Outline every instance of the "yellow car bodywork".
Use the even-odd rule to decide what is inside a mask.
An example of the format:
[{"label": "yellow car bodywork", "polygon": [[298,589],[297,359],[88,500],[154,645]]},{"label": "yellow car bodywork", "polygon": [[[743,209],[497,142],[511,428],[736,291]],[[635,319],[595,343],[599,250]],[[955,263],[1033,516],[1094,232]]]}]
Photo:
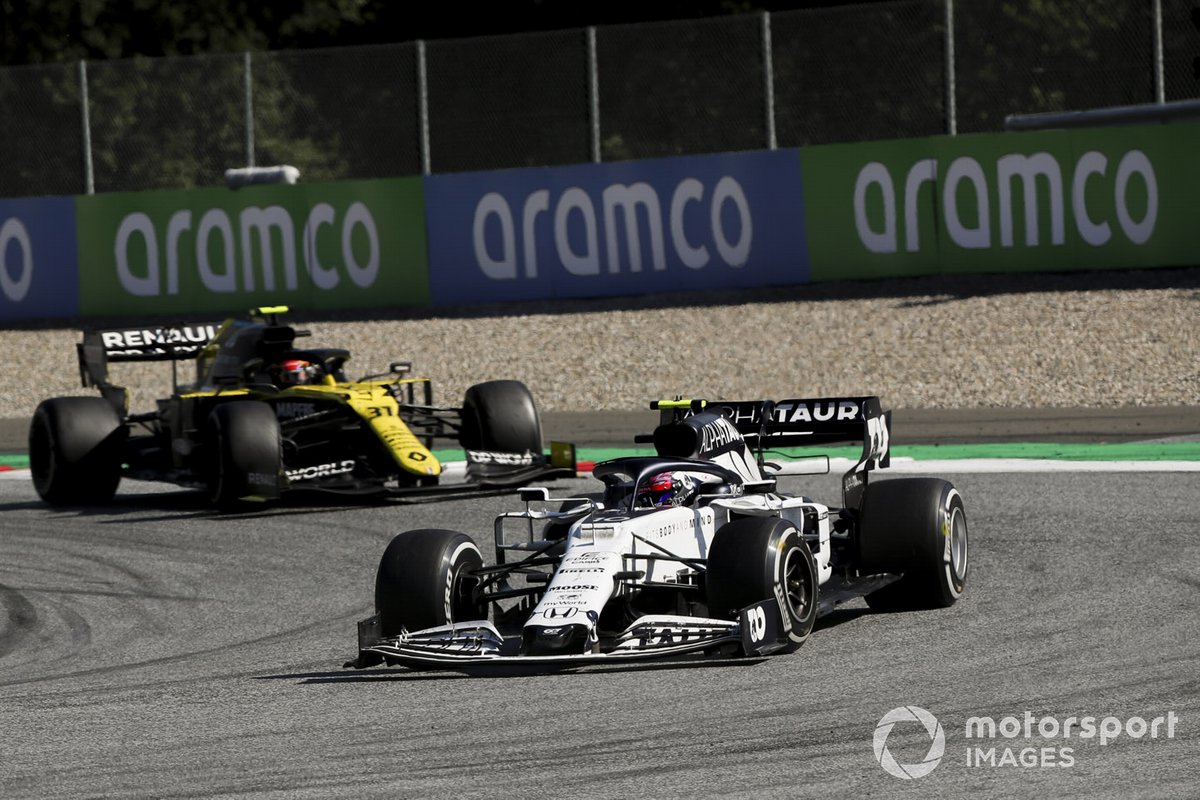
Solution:
[{"label": "yellow car bodywork", "polygon": [[[372,429],[387,448],[398,467],[405,471],[418,476],[436,476],[442,473],[442,465],[437,458],[400,418],[400,405],[388,387],[398,384],[415,384],[426,382],[428,378],[412,378],[386,382],[336,382],[328,375],[324,382],[287,388],[273,394],[277,399],[294,398],[298,400],[305,398],[327,401],[333,399],[350,407]],[[187,400],[219,396],[223,398],[240,395],[250,396],[256,394],[251,389],[229,389],[193,391],[179,394],[180,400]]]}]

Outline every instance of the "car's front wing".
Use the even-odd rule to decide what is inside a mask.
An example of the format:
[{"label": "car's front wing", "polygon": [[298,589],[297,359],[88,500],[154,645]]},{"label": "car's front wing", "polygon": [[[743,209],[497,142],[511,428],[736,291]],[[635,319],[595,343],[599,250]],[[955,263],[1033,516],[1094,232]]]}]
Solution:
[{"label": "car's front wing", "polygon": [[524,665],[530,668],[561,668],[636,660],[665,659],[717,649],[736,650],[742,655],[762,656],[786,646],[788,640],[774,599],[744,608],[735,620],[662,615],[643,616],[611,641],[589,653],[532,656],[519,654],[517,639],[507,639],[489,622],[481,620],[436,627],[392,637],[380,636],[378,614],[359,623],[359,657],[345,666],[361,668],[385,662],[416,668],[460,668],[487,665]]}]

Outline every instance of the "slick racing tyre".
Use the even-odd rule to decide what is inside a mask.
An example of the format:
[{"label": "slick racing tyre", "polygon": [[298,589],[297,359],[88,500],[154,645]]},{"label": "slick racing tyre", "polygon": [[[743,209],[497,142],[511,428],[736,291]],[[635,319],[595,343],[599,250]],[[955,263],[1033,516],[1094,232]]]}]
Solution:
[{"label": "slick racing tyre", "polygon": [[400,533],[391,540],[380,561],[375,583],[375,605],[380,618],[381,632],[384,637],[398,636],[402,630],[415,631],[451,623],[487,619],[487,606],[475,597],[480,580],[473,573],[483,566],[481,553],[470,537],[462,533],[440,529],[419,529]]},{"label": "slick racing tyre", "polygon": [[815,561],[809,548],[794,525],[777,517],[749,517],[728,522],[716,532],[708,554],[706,578],[706,591],[710,615],[715,617],[733,619],[742,608],[774,597],[782,599],[781,608],[793,650],[803,644],[813,629],[816,617],[818,582]]},{"label": "slick racing tyre", "polygon": [[121,477],[121,451],[127,432],[118,413],[109,402],[99,397],[61,397],[42,401],[34,412],[29,432],[29,451],[31,475],[36,490],[41,498],[52,505],[77,505],[109,502],[114,495]]},{"label": "slick racing tyre", "polygon": [[255,401],[236,401],[219,404],[210,414],[206,435],[206,477],[209,499],[219,510],[238,510],[248,498],[267,499],[279,497],[282,465],[282,446],[279,424],[273,409],[266,403]]},{"label": "slick racing tyre", "polygon": [[885,611],[942,608],[951,606],[963,593],[968,573],[968,538],[966,517],[962,497],[952,484],[936,478],[907,478],[882,481],[868,485],[863,505],[859,541],[862,572],[890,572],[903,575],[900,580],[866,596],[867,603],[874,610]]},{"label": "slick racing tyre", "polygon": [[540,419],[532,395],[522,382],[510,380],[496,380],[473,385],[465,393],[460,434],[460,442],[464,449],[513,453],[541,453],[542,437]]}]

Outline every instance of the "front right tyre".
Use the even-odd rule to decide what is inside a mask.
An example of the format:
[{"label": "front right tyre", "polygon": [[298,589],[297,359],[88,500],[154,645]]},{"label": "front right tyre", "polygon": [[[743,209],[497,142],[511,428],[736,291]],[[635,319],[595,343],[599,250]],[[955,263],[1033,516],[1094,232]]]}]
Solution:
[{"label": "front right tyre", "polygon": [[523,454],[527,452],[537,454],[541,452],[542,433],[539,415],[532,395],[524,383],[512,380],[494,380],[473,385],[468,388],[464,396],[460,442],[464,449]]}]

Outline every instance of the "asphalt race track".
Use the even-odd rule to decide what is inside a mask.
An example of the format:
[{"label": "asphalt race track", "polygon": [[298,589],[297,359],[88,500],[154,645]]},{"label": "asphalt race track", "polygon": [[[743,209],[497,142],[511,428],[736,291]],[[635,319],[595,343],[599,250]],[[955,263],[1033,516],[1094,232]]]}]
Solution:
[{"label": "asphalt race track", "polygon": [[[801,651],[759,662],[589,670],[564,674],[476,678],[399,669],[343,670],[341,664],[354,654],[355,621],[371,612],[374,568],[391,534],[412,527],[456,527],[472,532],[489,555],[492,515],[514,505],[505,497],[410,505],[292,506],[241,516],[214,515],[192,493],[127,482],[112,507],[53,512],[38,500],[28,480],[0,481],[0,793],[5,797],[695,797],[959,796],[1194,797],[1200,770],[1200,521],[1195,473],[949,474],[968,502],[972,561],[967,595],[949,611],[879,615],[856,600],[825,620]],[[877,726],[887,711],[915,705],[935,715],[944,729],[944,756],[928,776],[905,780],[886,773],[872,750]],[[921,763],[934,741],[918,722],[898,722],[882,744],[901,766]],[[837,483],[825,476],[787,479],[782,488],[834,501]],[[966,739],[966,719],[988,715],[1001,726],[993,739]],[[1078,738],[1085,716],[1096,717],[1094,738]],[[562,494],[591,485],[591,479],[561,483]],[[975,745],[995,753],[968,767]],[[1069,717],[1078,717],[1070,739],[1060,737]]]}]

